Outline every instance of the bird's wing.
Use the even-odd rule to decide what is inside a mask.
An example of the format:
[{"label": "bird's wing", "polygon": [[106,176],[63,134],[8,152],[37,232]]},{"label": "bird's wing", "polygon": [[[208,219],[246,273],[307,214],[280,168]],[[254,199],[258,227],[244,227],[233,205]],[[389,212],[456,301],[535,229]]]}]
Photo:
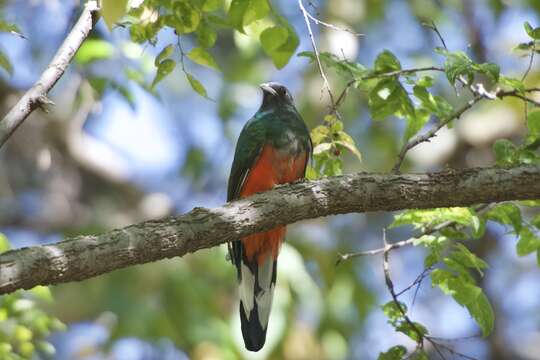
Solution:
[{"label": "bird's wing", "polygon": [[[228,188],[227,201],[235,200],[239,198],[244,184],[251,170],[259,158],[266,141],[266,131],[263,123],[255,117],[246,123],[240,134],[236,148],[235,154],[228,183]],[[241,247],[240,241],[234,241],[228,244],[229,255],[232,262],[237,266],[239,278],[240,277]]]},{"label": "bird's wing", "polygon": [[264,124],[254,118],[247,122],[241,132],[239,137],[229,178],[228,187],[227,201],[238,199],[243,186],[248,176],[251,169],[257,161],[265,144],[266,138],[266,133]]}]

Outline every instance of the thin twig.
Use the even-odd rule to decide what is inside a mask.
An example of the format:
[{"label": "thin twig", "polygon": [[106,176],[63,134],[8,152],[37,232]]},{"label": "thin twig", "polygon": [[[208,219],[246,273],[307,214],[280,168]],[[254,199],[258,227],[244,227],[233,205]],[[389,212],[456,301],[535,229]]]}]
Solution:
[{"label": "thin twig", "polygon": [[444,49],[448,50],[447,46],[444,39],[436,25],[434,21],[432,21],[431,24],[424,23],[423,25],[428,28],[434,31],[443,45]]},{"label": "thin twig", "polygon": [[530,72],[531,71],[534,60],[536,50],[535,47],[536,44],[533,40],[533,44],[532,46],[530,55],[529,60],[528,66],[525,72],[522,77],[521,81],[523,82],[526,79]]},{"label": "thin twig", "polygon": [[428,66],[430,67],[413,68],[409,69],[405,69],[388,72],[382,73],[376,73],[365,76],[360,79],[363,80],[367,80],[377,78],[385,78],[398,76],[410,74],[419,72],[430,71],[435,71],[442,72],[446,71],[442,68],[434,66]]},{"label": "thin twig", "polygon": [[398,159],[391,172],[396,174],[400,172],[400,168],[408,151],[421,143],[428,141],[435,136],[438,131],[453,120],[459,118],[464,113],[468,110],[472,108],[475,104],[484,98],[483,96],[476,95],[463,106],[445,119],[441,120],[438,124],[425,134],[418,136],[404,144],[398,156]]},{"label": "thin twig", "polygon": [[389,255],[390,247],[386,240],[386,230],[387,229],[383,228],[383,243],[384,247],[383,258],[383,270],[385,278],[385,282],[393,300],[401,314],[404,320],[413,330],[417,336],[417,344],[418,348],[423,349],[424,344],[423,343],[424,339],[431,343],[434,348],[441,358],[444,360],[445,358],[441,351],[439,349],[437,343],[430,339],[426,337],[410,319],[406,313],[398,299],[398,297],[395,292],[393,283],[391,278],[389,264]]},{"label": "thin twig", "polygon": [[305,11],[305,15],[315,23],[319,25],[319,24],[334,30],[347,32],[355,36],[364,36],[363,34],[359,33],[357,33],[347,28],[338,27],[338,26],[328,23],[325,22],[315,17],[309,13],[310,12]]},{"label": "thin twig", "polygon": [[426,278],[428,276],[432,269],[432,267],[428,267],[430,268],[425,268],[420,275],[418,275],[416,279],[408,286],[402,290],[397,293],[396,296],[400,296],[418,284],[420,284],[424,278]]},{"label": "thin twig", "polygon": [[[324,71],[317,46],[314,37],[311,27],[309,14],[305,8],[303,4],[302,0],[298,0],[298,5],[303,15],[313,49],[316,57],[319,72],[323,80],[323,87],[321,90],[323,93],[325,89],[329,96],[331,103],[331,109],[336,109],[336,103],[327,77]],[[336,115],[340,116],[339,115],[336,111]]]},{"label": "thin twig", "polygon": [[[428,226],[419,234],[407,240],[403,240],[395,243],[389,243],[387,251],[389,251],[410,245],[414,244],[414,241],[424,236],[433,234],[447,228],[457,225],[457,222],[453,221],[446,221],[435,226]],[[377,249],[352,253],[340,254],[336,264],[349,259],[357,257],[366,256],[376,255],[384,252],[386,248],[382,247]],[[478,213],[482,213],[486,211],[490,208],[491,204],[481,204],[473,209]]]},{"label": "thin twig", "polygon": [[31,113],[34,109],[53,103],[47,97],[48,92],[53,88],[56,83],[63,75],[78,49],[89,34],[93,27],[93,16],[98,10],[98,6],[96,0],[90,0],[86,4],[79,19],[71,31],[62,44],[51,62],[35,84],[25,93],[17,103],[0,122],[0,148],[4,145],[9,138]]}]

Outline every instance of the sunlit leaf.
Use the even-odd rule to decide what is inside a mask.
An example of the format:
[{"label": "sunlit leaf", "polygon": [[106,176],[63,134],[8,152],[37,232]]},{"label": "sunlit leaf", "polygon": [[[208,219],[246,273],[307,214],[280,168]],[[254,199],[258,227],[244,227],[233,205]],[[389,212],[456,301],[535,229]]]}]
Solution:
[{"label": "sunlit leaf", "polygon": [[524,25],[525,30],[528,35],[532,38],[536,40],[540,40],[540,27],[533,28],[528,22],[525,22]]},{"label": "sunlit leaf", "polygon": [[1,67],[11,75],[13,74],[13,68],[9,60],[5,54],[1,51],[0,52],[0,67]]},{"label": "sunlit leaf", "polygon": [[110,43],[104,40],[98,39],[88,39],[82,43],[82,44],[75,56],[75,60],[81,65],[85,65],[95,61],[102,60],[110,59],[114,55],[115,51],[114,46]]},{"label": "sunlit leaf", "polygon": [[489,210],[486,214],[487,219],[495,221],[505,225],[512,225],[516,234],[520,234],[522,226],[522,221],[521,212],[519,208],[515,204],[511,203],[502,203],[504,204],[499,204]]},{"label": "sunlit leaf", "polygon": [[200,46],[205,48],[209,48],[215,45],[217,37],[217,32],[209,25],[207,21],[204,21],[200,23],[196,33],[197,35],[197,41]]},{"label": "sunlit leaf", "polygon": [[157,68],[159,65],[163,60],[168,58],[173,54],[174,50],[174,45],[170,44],[169,44],[161,50],[161,51],[156,57],[154,61],[154,64]]},{"label": "sunlit leaf", "polygon": [[212,55],[208,51],[201,47],[194,47],[187,55],[187,57],[194,62],[201,65],[218,70],[219,70],[219,67]]},{"label": "sunlit leaf", "polygon": [[192,5],[188,2],[176,2],[173,8],[174,10],[174,16],[172,20],[172,26],[175,30],[177,34],[183,34],[190,33],[196,30],[200,22],[200,15],[198,10]]},{"label": "sunlit leaf", "polygon": [[101,13],[106,24],[110,31],[114,25],[120,18],[126,14],[127,8],[127,0],[101,0]]},{"label": "sunlit leaf", "polygon": [[194,90],[200,95],[206,98],[208,97],[207,92],[202,83],[190,74],[186,74],[187,79],[193,90]]},{"label": "sunlit leaf", "polygon": [[165,59],[158,66],[156,75],[152,83],[151,88],[153,88],[176,68],[176,62],[171,59]]},{"label": "sunlit leaf", "polygon": [[393,53],[388,50],[384,50],[384,51],[380,53],[377,57],[375,61],[374,70],[378,73],[382,73],[396,71],[401,70],[401,65],[398,59]]},{"label": "sunlit leaf", "polygon": [[525,256],[538,251],[540,248],[540,238],[533,233],[528,227],[523,227],[519,234],[519,239],[516,245],[516,249],[518,256]]},{"label": "sunlit leaf", "polygon": [[379,353],[378,360],[402,360],[405,356],[407,354],[407,350],[404,346],[400,345],[396,345],[391,348],[387,351],[383,353]]}]

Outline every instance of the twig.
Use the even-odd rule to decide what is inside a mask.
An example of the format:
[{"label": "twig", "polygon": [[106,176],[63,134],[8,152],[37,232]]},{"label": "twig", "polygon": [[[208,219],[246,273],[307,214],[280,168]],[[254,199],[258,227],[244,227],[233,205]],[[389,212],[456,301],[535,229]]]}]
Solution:
[{"label": "twig", "polygon": [[417,335],[418,338],[417,343],[418,348],[422,349],[424,345],[423,343],[424,339],[431,343],[434,348],[441,358],[444,360],[445,358],[441,351],[438,349],[438,344],[429,338],[425,337],[424,335],[418,328],[410,319],[406,313],[398,299],[398,297],[395,292],[393,282],[392,283],[389,267],[389,255],[390,247],[386,240],[386,230],[387,229],[383,228],[383,243],[384,247],[383,258],[383,270],[385,278],[385,282],[393,300],[401,314],[406,323],[410,326]]},{"label": "twig", "polygon": [[392,172],[396,174],[400,172],[400,168],[408,151],[421,143],[428,141],[435,136],[438,131],[453,120],[458,118],[464,113],[468,110],[472,108],[475,104],[484,98],[484,96],[476,95],[463,106],[445,119],[441,120],[438,124],[425,134],[418,136],[404,144],[398,156],[398,160],[392,169]]},{"label": "twig", "polygon": [[338,27],[338,26],[328,23],[325,22],[315,17],[308,12],[307,12],[304,7],[303,13],[305,10],[305,15],[315,23],[319,25],[319,24],[334,30],[347,32],[355,36],[364,36],[363,34],[359,33],[357,33],[347,28]]},{"label": "twig", "polygon": [[420,275],[418,275],[416,279],[408,286],[396,294],[397,298],[403,294],[408,291],[415,286],[419,284],[423,281],[423,279],[427,277],[432,270],[432,266],[424,269]]},{"label": "twig", "polygon": [[[400,241],[395,243],[389,243],[387,251],[389,251],[414,244],[415,240],[424,236],[433,234],[449,227],[457,225],[456,221],[446,221],[435,226],[429,226],[424,229],[421,233],[409,239]],[[340,254],[338,260],[336,261],[336,265],[342,262],[356,257],[376,255],[384,252],[386,248],[382,247],[377,249],[352,253]],[[489,209],[491,205],[489,204],[484,204],[477,206],[474,210],[479,213],[483,212]]]},{"label": "twig", "polygon": [[[298,0],[298,5],[303,15],[310,39],[316,58],[319,72],[323,80],[323,88],[320,90],[322,91],[326,90],[329,96],[331,103],[331,109],[336,110],[336,103],[328,80],[323,68],[319,53],[314,37],[311,27],[309,14],[305,8],[303,4],[302,0]],[[335,112],[338,116],[340,115],[336,112]]]},{"label": "twig", "polygon": [[433,66],[416,68],[398,70],[384,73],[376,73],[365,76],[360,79],[363,80],[367,80],[377,78],[385,78],[404,75],[414,73],[426,71],[435,71],[442,72],[446,71],[442,68]]},{"label": "twig", "polygon": [[521,81],[524,82],[530,72],[531,71],[534,60],[536,50],[535,47],[536,44],[533,40],[533,44],[532,46],[530,55],[529,60],[528,66],[525,72],[522,77]]},{"label": "twig", "polygon": [[42,74],[38,81],[27,91],[17,103],[0,122],[0,149],[14,132],[35,109],[53,103],[47,97],[48,93],[62,76],[79,48],[90,32],[93,27],[93,14],[97,12],[98,6],[96,0],[90,0],[86,4],[79,19],[60,47],[53,59],[47,68]]},{"label": "twig", "polygon": [[428,28],[434,31],[440,40],[444,48],[444,49],[448,50],[448,48],[443,37],[437,27],[434,21],[432,21],[431,24],[424,23],[423,25]]}]

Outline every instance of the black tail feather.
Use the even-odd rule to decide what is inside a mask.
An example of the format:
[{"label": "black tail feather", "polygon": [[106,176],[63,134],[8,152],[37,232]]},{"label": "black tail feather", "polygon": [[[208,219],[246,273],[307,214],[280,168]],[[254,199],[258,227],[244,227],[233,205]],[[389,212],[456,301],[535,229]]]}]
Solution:
[{"label": "black tail feather", "polygon": [[243,308],[242,302],[240,302],[240,308],[241,328],[244,341],[247,350],[256,352],[260,350],[264,346],[266,338],[266,328],[263,329],[259,320],[257,307],[256,303],[250,314],[249,319],[247,318]]}]

